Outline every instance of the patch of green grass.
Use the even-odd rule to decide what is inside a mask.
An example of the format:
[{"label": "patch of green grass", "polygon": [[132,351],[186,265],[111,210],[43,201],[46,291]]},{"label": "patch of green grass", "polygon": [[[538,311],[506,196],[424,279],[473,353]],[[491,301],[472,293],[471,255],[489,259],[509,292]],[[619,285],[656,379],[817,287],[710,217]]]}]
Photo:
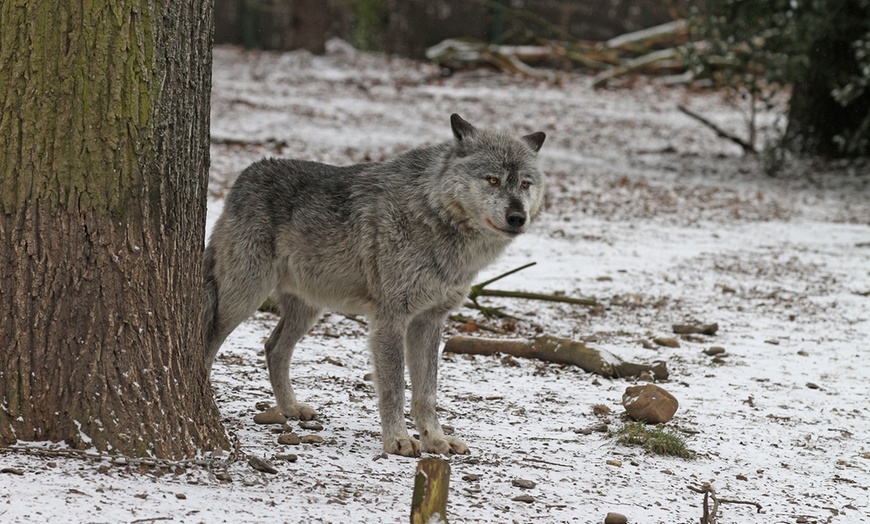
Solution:
[{"label": "patch of green grass", "polygon": [[628,445],[639,446],[654,454],[684,458],[693,458],[694,453],[688,449],[683,438],[675,433],[658,426],[649,426],[642,422],[636,422],[627,424],[616,430],[608,433],[608,437],[616,439],[617,443]]}]

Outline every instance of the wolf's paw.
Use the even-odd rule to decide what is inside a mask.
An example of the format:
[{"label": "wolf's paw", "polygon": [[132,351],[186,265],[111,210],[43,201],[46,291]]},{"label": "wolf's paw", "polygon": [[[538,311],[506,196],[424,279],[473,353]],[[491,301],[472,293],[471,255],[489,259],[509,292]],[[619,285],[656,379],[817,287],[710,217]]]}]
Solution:
[{"label": "wolf's paw", "polygon": [[432,453],[436,453],[445,455],[460,454],[469,454],[469,448],[465,442],[455,437],[442,435],[436,438],[424,439],[423,446],[423,451]]},{"label": "wolf's paw", "polygon": [[295,403],[280,409],[282,414],[289,419],[302,420],[312,420],[317,418],[317,412],[307,404],[301,403]]},{"label": "wolf's paw", "polygon": [[420,443],[415,439],[409,436],[393,438],[384,439],[384,451],[391,454],[395,454],[410,457],[419,457],[421,453],[420,448]]}]

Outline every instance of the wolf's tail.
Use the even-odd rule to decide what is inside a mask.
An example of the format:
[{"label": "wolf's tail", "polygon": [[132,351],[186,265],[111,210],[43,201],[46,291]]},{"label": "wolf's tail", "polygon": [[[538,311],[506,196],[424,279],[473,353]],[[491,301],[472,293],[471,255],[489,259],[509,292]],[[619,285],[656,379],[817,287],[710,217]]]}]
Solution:
[{"label": "wolf's tail", "polygon": [[211,347],[215,344],[217,333],[218,297],[218,284],[215,272],[216,255],[214,246],[209,245],[204,252],[203,267],[203,285],[204,291],[202,313],[203,342],[205,351],[207,367],[210,368],[215,355],[210,354],[216,349]]}]

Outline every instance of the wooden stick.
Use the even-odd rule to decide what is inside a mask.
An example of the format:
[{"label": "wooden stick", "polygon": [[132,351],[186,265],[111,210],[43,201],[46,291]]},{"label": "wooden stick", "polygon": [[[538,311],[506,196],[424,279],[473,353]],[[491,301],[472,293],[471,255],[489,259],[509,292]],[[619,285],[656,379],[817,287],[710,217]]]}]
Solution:
[{"label": "wooden stick", "polygon": [[593,306],[597,304],[596,299],[586,298],[578,298],[545,294],[526,292],[503,290],[487,289],[483,289],[479,291],[480,296],[504,297],[513,298],[519,298],[566,303],[580,305]]},{"label": "wooden stick", "polygon": [[518,357],[535,359],[555,363],[575,365],[589,372],[609,378],[637,376],[644,372],[653,373],[657,379],[667,379],[669,375],[664,361],[649,365],[626,362],[609,352],[588,347],[581,342],[544,335],[530,340],[515,339],[511,340],[489,339],[477,337],[459,336],[451,337],[445,344],[444,351],[465,354],[491,355],[503,353]]},{"label": "wooden stick", "polygon": [[605,46],[609,48],[625,48],[626,50],[647,49],[652,45],[664,41],[672,41],[678,38],[684,38],[687,32],[688,24],[685,20],[676,20],[670,22],[617,36],[605,42]]},{"label": "wooden stick", "polygon": [[418,462],[412,499],[411,516],[411,524],[429,524],[433,522],[448,523],[446,510],[448,494],[450,471],[450,464],[442,459],[434,458],[424,458]]}]

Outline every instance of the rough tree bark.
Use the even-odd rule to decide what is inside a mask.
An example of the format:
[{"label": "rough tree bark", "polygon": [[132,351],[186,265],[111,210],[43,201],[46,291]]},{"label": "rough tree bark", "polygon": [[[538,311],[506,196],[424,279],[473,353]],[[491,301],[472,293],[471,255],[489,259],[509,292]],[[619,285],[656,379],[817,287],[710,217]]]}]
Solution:
[{"label": "rough tree bark", "polygon": [[177,459],[227,444],[205,369],[200,321],[201,272],[207,183],[212,21],[211,1],[158,2],[153,0],[60,1],[4,0],[0,5],[0,187],[0,435],[0,444],[38,440],[65,441],[73,447]]}]

